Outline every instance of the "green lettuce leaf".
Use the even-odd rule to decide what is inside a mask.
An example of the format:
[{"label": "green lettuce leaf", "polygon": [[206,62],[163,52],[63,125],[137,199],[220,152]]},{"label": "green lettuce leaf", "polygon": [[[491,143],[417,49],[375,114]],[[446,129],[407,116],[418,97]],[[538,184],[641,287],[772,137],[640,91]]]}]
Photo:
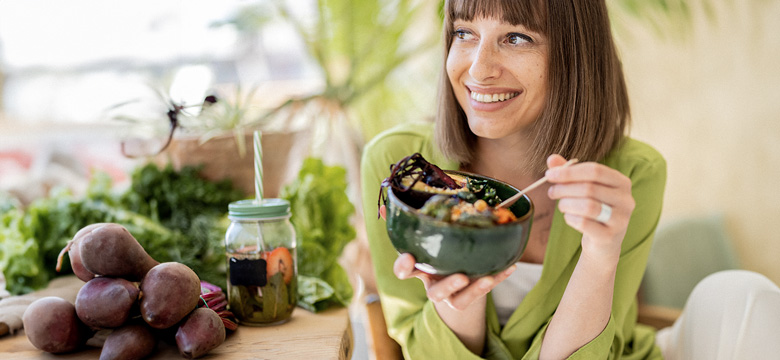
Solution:
[{"label": "green lettuce leaf", "polygon": [[298,275],[298,294],[297,305],[307,310],[314,312],[320,311],[325,309],[330,306],[330,301],[335,295],[335,291],[328,282],[320,278],[302,275]]},{"label": "green lettuce leaf", "polygon": [[0,266],[6,279],[6,289],[13,294],[26,293],[42,287],[49,283],[40,254],[40,248],[30,232],[29,227],[25,224],[23,211],[14,207],[6,207],[0,214]]},{"label": "green lettuce leaf", "polygon": [[306,158],[296,179],[282,189],[280,196],[290,202],[292,215],[291,221],[296,231],[298,271],[299,275],[298,302],[300,306],[313,311],[320,311],[332,306],[346,306],[351,298],[353,291],[346,272],[337,262],[344,248],[357,234],[350,223],[355,210],[346,193],[346,169],[340,166],[326,166],[319,158]]}]

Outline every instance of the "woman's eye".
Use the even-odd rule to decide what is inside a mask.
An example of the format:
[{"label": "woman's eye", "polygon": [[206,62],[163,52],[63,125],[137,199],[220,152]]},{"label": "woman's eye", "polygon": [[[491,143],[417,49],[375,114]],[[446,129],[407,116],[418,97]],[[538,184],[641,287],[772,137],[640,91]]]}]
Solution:
[{"label": "woman's eye", "polygon": [[456,30],[453,32],[453,36],[458,39],[463,40],[470,39],[471,37],[471,33],[465,30]]},{"label": "woman's eye", "polygon": [[523,34],[517,33],[511,33],[507,35],[507,42],[513,45],[520,45],[524,43],[534,42],[533,41],[529,36]]}]

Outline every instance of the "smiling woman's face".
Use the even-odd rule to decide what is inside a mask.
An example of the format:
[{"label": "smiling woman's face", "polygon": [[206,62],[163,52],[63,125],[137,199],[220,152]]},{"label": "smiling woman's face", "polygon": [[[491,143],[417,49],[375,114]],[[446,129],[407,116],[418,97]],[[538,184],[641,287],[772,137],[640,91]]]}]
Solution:
[{"label": "smiling woman's face", "polygon": [[514,25],[492,18],[476,18],[472,21],[456,20],[453,24],[453,38],[446,64],[449,79],[458,102],[466,114],[471,131],[477,136],[492,139],[498,139],[523,132],[537,119],[543,109],[547,92],[547,65],[548,53],[547,40],[542,34],[531,31],[520,25]]}]

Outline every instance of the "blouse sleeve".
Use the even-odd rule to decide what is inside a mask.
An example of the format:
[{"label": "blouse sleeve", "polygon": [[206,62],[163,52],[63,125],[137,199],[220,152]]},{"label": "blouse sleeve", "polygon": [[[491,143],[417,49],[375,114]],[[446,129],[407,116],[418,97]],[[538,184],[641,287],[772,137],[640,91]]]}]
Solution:
[{"label": "blouse sleeve", "polygon": [[[568,359],[620,358],[626,348],[630,346],[629,353],[658,354],[659,349],[655,348],[652,333],[646,329],[637,329],[637,294],[647,263],[657,225],[660,218],[666,179],[666,163],[662,156],[649,146],[639,143],[640,146],[634,146],[620,156],[609,157],[604,161],[607,166],[617,169],[632,180],[632,193],[636,206],[632,214],[622,246],[620,259],[617,266],[612,311],[607,325],[602,333],[572,354]],[[541,348],[541,344],[547,325],[537,335],[524,359],[537,359]]]}]

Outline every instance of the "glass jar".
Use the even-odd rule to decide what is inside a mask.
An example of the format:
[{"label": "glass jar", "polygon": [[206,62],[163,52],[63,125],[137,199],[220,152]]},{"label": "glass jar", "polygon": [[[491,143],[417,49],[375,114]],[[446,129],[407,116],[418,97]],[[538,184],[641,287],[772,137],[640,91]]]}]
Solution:
[{"label": "glass jar", "polygon": [[285,200],[272,198],[257,202],[253,200],[237,201],[229,204],[229,218],[231,222],[226,233],[225,242],[227,261],[227,279],[228,307],[240,324],[259,326],[279,324],[288,321],[297,303],[297,277],[296,238],[294,229],[289,220],[291,216],[289,203]]}]

